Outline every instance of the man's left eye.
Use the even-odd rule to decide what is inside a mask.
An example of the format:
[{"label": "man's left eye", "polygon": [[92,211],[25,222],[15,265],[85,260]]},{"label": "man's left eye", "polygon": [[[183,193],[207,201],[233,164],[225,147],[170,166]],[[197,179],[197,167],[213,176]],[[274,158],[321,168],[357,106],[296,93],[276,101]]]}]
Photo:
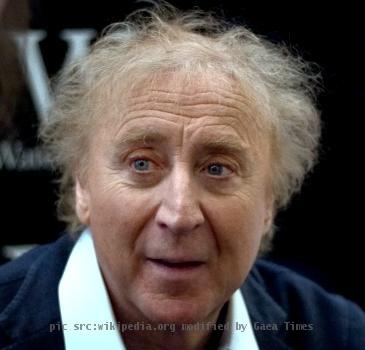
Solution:
[{"label": "man's left eye", "polygon": [[209,164],[206,169],[210,175],[217,176],[227,176],[233,172],[227,167],[221,164],[217,163],[212,163],[214,164]]},{"label": "man's left eye", "polygon": [[150,167],[150,161],[146,159],[137,159],[133,161],[133,165],[135,169],[135,170],[140,171],[148,171]]}]

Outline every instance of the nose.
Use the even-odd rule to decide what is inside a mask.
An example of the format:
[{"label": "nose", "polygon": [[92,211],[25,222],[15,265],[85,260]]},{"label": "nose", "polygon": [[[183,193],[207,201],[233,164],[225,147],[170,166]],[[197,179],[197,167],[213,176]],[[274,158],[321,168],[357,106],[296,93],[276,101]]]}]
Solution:
[{"label": "nose", "polygon": [[181,167],[176,167],[169,175],[160,194],[161,198],[160,205],[156,214],[156,221],[160,228],[178,234],[184,234],[193,232],[203,224],[205,220],[200,204],[199,192],[191,174],[186,170]]}]

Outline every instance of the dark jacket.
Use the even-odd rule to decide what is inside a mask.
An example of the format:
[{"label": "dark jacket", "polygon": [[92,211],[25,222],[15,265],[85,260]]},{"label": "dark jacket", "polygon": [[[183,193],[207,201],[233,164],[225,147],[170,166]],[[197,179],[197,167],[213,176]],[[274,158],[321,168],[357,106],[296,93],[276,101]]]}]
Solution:
[{"label": "dark jacket", "polygon": [[[342,349],[365,349],[365,315],[361,309],[345,299],[327,293],[317,285],[285,268],[268,262],[258,260],[241,289],[252,321],[259,348],[272,350],[289,349],[331,350]],[[58,285],[73,244],[67,235],[52,244],[38,247],[16,260],[0,267],[0,349],[14,350],[32,349],[37,350],[64,349],[63,332],[56,330],[51,331],[51,325],[61,324],[57,290]]]}]

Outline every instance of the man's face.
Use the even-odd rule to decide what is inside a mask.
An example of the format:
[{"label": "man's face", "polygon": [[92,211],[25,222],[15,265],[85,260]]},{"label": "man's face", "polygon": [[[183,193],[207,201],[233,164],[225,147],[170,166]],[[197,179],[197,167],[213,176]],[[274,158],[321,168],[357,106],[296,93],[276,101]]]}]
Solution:
[{"label": "man's face", "polygon": [[[258,131],[255,120],[255,113],[248,100],[234,85],[216,78],[210,80],[197,74],[196,79],[185,80],[183,74],[166,74],[152,84],[135,89],[126,97],[118,96],[110,97],[105,112],[105,122],[91,137],[89,164],[86,177],[81,181],[77,181],[76,200],[77,211],[81,221],[90,227],[94,239],[98,260],[118,318],[172,323],[214,321],[222,306],[245,279],[255,259],[262,236],[270,225],[272,205],[269,182],[270,151],[268,137]],[[126,102],[119,108],[114,105],[123,98]]]}]

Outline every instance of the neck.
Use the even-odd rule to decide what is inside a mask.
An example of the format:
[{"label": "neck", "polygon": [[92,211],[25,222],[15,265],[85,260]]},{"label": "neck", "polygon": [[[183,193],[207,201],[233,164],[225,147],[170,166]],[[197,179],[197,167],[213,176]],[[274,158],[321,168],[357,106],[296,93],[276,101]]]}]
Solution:
[{"label": "neck", "polygon": [[[120,324],[133,325],[133,329],[127,330],[122,333],[123,340],[128,350],[191,350],[210,350],[217,349],[222,333],[223,327],[218,327],[218,324],[225,324],[228,303],[226,303],[216,318],[214,322],[200,322],[193,324],[178,325],[176,324],[155,324],[144,322],[133,321],[124,319],[120,320]],[[160,328],[163,326],[165,330],[156,331],[156,328]]]},{"label": "neck", "polygon": [[123,339],[127,349],[130,350],[168,350],[172,349],[177,350],[202,350],[206,348],[205,346],[207,343],[210,336],[210,332],[194,332],[182,330],[175,330],[174,332],[164,331],[144,331],[136,333],[137,332],[127,332],[123,333]]}]

